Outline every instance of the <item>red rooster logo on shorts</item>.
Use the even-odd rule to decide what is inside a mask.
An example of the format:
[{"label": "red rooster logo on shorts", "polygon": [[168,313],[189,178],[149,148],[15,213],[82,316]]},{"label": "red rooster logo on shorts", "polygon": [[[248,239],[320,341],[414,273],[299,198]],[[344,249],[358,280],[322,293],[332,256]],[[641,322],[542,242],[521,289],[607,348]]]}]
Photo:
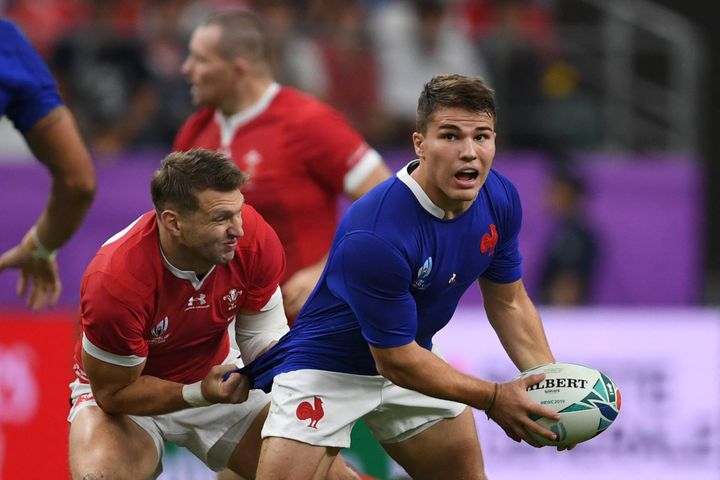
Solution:
[{"label": "red rooster logo on shorts", "polygon": [[322,400],[316,396],[314,398],[314,406],[309,403],[306,400],[299,404],[296,410],[296,415],[299,420],[304,420],[311,419],[308,427],[317,429],[317,422],[324,417],[324,411],[322,405]]}]

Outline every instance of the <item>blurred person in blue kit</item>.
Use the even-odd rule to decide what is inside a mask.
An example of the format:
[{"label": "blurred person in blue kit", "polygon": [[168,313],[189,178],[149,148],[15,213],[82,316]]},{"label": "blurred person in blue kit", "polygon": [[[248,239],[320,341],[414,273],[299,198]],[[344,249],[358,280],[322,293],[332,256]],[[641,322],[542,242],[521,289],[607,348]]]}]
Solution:
[{"label": "blurred person in blue kit", "polygon": [[547,257],[542,269],[540,301],[547,304],[568,306],[586,304],[596,264],[598,246],[597,234],[586,218],[585,209],[586,186],[578,175],[566,167],[557,169],[550,180],[549,189],[547,193],[549,205],[554,222],[553,230],[546,244]]},{"label": "blurred person in blue kit", "polygon": [[82,222],[94,198],[96,180],[91,158],[78,133],[74,118],[59,96],[56,83],[43,61],[14,23],[0,18],[0,114],[6,115],[25,139],[34,156],[47,167],[52,177],[52,184],[47,203],[39,218],[29,230],[20,243],[0,255],[0,271],[14,267],[20,271],[18,294],[27,297],[27,304],[34,310],[56,303],[62,288],[55,258],[57,249],[66,243]]}]

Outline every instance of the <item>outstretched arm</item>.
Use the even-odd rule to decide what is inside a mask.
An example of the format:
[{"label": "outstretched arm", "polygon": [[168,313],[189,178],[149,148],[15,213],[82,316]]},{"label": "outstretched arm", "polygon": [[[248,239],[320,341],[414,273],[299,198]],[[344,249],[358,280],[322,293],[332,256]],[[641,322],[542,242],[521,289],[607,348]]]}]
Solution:
[{"label": "outstretched arm", "polygon": [[73,116],[65,106],[58,106],[41,119],[26,133],[26,140],[32,152],[50,171],[52,178],[52,186],[45,209],[34,225],[19,244],[0,255],[0,271],[9,268],[20,269],[20,279],[17,293],[22,296],[28,294],[27,303],[33,310],[54,304],[59,296],[61,287],[54,256],[54,252],[65,243],[78,228],[93,201],[95,190],[95,175],[90,156],[79,135]]}]

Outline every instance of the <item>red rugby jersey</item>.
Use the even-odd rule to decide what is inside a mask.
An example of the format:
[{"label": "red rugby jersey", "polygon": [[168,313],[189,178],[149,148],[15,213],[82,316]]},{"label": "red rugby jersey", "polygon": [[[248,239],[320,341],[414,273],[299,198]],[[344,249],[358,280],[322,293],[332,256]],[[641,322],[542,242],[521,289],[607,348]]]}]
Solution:
[{"label": "red rugby jersey", "polygon": [[146,358],[143,374],[183,383],[190,383],[203,379],[212,366],[222,363],[229,353],[228,326],[239,310],[260,311],[277,289],[284,267],[284,253],[275,232],[251,206],[244,205],[242,215],[244,236],[238,239],[235,258],[227,264],[216,265],[200,282],[192,272],[182,272],[165,264],[160,253],[156,216],[154,212],[148,212],[103,245],[89,265],[82,279],[80,312],[83,336],[78,341],[76,348],[76,371],[81,379],[86,381],[81,362],[81,350],[84,346],[92,355],[110,363],[127,366],[136,365]]},{"label": "red rugby jersey", "polygon": [[328,252],[338,221],[338,201],[342,194],[345,177],[353,167],[377,155],[339,113],[328,106],[294,89],[273,84],[265,95],[251,108],[238,114],[226,121],[213,109],[202,109],[189,118],[179,132],[174,143],[174,151],[184,151],[194,148],[204,148],[222,151],[232,157],[241,170],[249,174],[250,180],[243,190],[246,202],[254,206],[277,232],[286,253],[287,267],[282,282],[298,270],[315,263]]}]

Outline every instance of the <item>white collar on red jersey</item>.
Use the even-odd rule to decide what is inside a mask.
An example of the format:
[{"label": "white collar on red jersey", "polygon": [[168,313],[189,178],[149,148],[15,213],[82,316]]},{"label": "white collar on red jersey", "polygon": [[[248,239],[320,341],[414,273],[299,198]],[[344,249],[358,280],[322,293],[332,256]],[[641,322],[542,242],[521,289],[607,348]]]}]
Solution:
[{"label": "white collar on red jersey", "polygon": [[215,110],[215,121],[219,124],[221,135],[221,145],[228,148],[236,131],[239,127],[247,123],[258,116],[266,110],[281,88],[277,82],[273,82],[268,87],[261,97],[252,105],[246,109],[229,116],[225,116],[220,110]]},{"label": "white collar on red jersey", "polygon": [[182,270],[178,268],[171,264],[165,255],[161,247],[160,250],[161,256],[164,264],[172,274],[178,278],[186,280],[191,282],[192,286],[197,290],[201,287],[206,278],[208,278],[213,271],[215,267],[215,265],[204,275],[202,279],[199,279],[194,271],[188,271]]}]

